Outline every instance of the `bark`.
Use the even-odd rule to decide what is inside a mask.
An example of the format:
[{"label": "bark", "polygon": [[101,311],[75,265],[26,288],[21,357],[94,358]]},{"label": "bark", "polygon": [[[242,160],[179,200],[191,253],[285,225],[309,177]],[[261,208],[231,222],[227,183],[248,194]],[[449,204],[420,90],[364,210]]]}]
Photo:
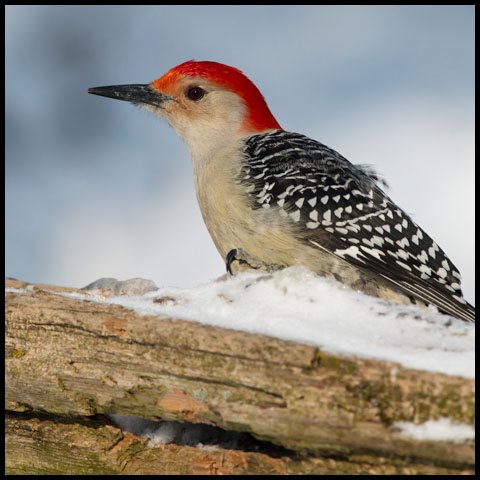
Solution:
[{"label": "bark", "polygon": [[83,419],[51,419],[20,414],[6,414],[7,448],[6,473],[23,474],[152,474],[162,475],[183,474],[329,474],[341,473],[362,474],[436,474],[473,473],[470,469],[459,470],[419,464],[411,465],[406,460],[381,458],[365,455],[353,455],[343,459],[290,456],[275,457],[260,453],[237,450],[213,450],[175,445],[147,446],[147,440],[125,432],[103,421]]},{"label": "bark", "polygon": [[[175,319],[141,316],[119,306],[84,301],[59,295],[74,289],[37,285],[20,292],[6,292],[6,409],[7,471],[11,473],[411,473],[430,473],[473,472],[474,442],[419,441],[400,435],[391,425],[400,420],[421,423],[431,419],[446,418],[474,425],[474,381],[462,378],[408,369],[392,363],[329,354],[307,345]],[[150,448],[146,440],[121,431],[101,416],[113,413],[136,416],[155,420],[164,419],[205,423],[229,430],[252,433],[257,439],[288,449],[281,456],[265,453],[228,450],[208,451],[193,447],[169,445]],[[7,279],[6,287],[25,288],[25,283]]]}]

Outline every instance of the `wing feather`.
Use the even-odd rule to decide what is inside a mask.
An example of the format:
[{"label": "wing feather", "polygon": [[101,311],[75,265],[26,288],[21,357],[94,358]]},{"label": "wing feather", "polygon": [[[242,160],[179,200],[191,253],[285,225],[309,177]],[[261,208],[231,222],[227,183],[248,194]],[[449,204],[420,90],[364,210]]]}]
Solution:
[{"label": "wing feather", "polygon": [[435,305],[442,311],[465,320],[474,321],[474,308],[463,299],[460,273],[436,242],[384,193],[377,183],[379,177],[370,166],[354,165],[335,151],[317,141],[299,134],[278,130],[271,133],[249,137],[245,146],[245,160],[240,181],[247,186],[252,202],[252,208],[275,208],[283,211],[295,222],[299,224],[299,239],[322,248],[356,266],[376,273],[416,300]]}]

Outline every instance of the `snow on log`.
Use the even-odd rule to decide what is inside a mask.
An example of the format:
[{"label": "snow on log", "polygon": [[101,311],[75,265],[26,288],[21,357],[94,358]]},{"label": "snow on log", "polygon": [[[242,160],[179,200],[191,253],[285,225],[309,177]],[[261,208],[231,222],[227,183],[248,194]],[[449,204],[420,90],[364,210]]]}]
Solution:
[{"label": "snow on log", "polygon": [[[86,301],[84,291],[40,285],[6,279],[6,452],[8,473],[434,473],[472,473],[474,462],[474,445],[469,433],[474,423],[474,381],[467,375],[462,376],[409,368],[399,363],[360,356],[334,353],[314,345],[187,320],[137,313],[111,301]],[[243,451],[240,444],[236,449],[207,449],[203,446],[154,445],[146,438],[120,430],[107,414],[139,417],[143,419],[202,423],[235,432],[247,432],[259,442],[257,451]],[[434,421],[453,426],[463,433],[461,439],[448,434],[422,435],[404,425],[422,425]],[[164,294],[148,293],[149,302],[164,305],[170,301]]]}]

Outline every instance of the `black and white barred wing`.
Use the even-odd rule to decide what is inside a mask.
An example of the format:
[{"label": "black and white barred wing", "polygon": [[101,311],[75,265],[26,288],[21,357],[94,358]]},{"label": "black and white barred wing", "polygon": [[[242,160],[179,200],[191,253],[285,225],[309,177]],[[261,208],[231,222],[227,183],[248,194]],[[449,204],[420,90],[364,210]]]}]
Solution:
[{"label": "black and white barred wing", "polygon": [[251,136],[245,144],[245,160],[241,181],[245,185],[252,200],[252,208],[272,208],[298,225],[299,238],[309,244],[325,250],[357,266],[372,271],[388,280],[410,296],[425,302],[434,304],[442,311],[466,320],[474,321],[474,309],[464,301],[461,290],[461,276],[456,268],[436,243],[404,212],[393,203],[377,184],[377,177],[372,171],[362,166],[355,166],[335,151],[316,141],[302,135],[281,131],[276,131],[268,134]]}]

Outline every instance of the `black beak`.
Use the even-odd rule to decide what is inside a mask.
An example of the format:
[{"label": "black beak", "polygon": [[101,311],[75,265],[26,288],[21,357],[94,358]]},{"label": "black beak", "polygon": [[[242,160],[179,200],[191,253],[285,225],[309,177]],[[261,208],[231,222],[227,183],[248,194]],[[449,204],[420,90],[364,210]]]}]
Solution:
[{"label": "black beak", "polygon": [[162,94],[147,84],[134,84],[130,85],[124,85],[108,86],[89,88],[87,92],[92,94],[130,102],[137,104],[147,104],[162,108],[164,107],[164,102],[171,99],[172,97]]}]

